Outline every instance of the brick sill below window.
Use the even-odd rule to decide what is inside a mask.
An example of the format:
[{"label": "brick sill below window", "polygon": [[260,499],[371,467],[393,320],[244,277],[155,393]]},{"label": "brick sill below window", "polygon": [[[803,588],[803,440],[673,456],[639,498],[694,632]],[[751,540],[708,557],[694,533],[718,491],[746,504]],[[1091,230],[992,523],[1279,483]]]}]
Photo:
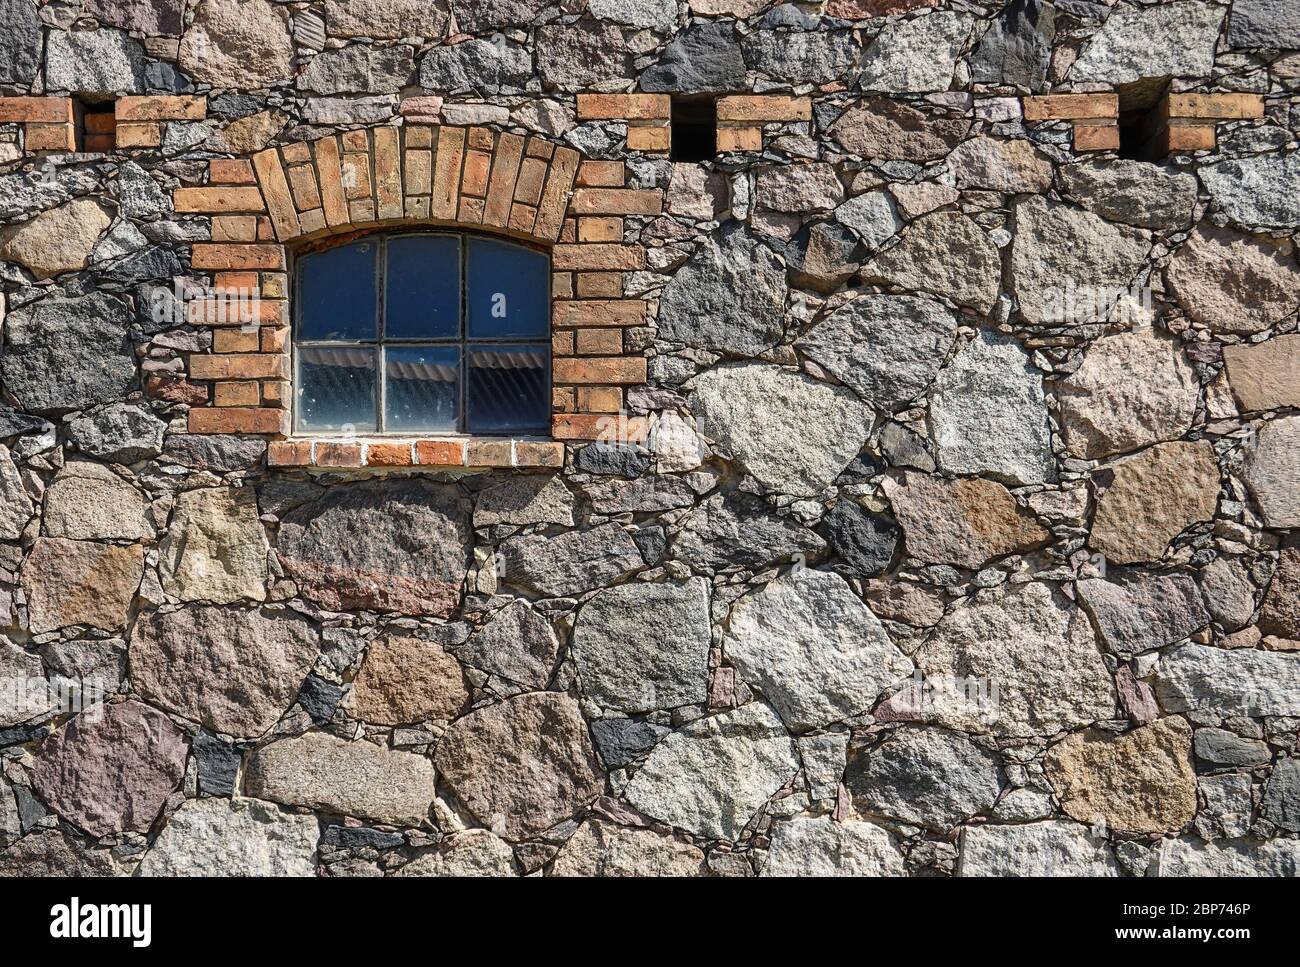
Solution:
[{"label": "brick sill below window", "polygon": [[332,469],[414,469],[445,470],[451,468],[561,468],[564,460],[564,443],[536,438],[461,437],[457,438],[417,438],[405,439],[379,438],[342,441],[337,438],[296,438],[270,442],[268,450],[269,466]]}]

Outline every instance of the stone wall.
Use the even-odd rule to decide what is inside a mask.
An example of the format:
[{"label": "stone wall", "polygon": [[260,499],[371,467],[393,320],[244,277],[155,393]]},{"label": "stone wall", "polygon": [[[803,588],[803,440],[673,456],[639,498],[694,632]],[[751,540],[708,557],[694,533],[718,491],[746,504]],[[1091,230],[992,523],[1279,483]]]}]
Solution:
[{"label": "stone wall", "polygon": [[[1156,2],[849,0],[777,5],[761,0],[93,0],[78,4],[0,0],[0,873],[402,875],[441,874],[1295,874],[1300,863],[1300,264],[1300,11],[1278,0]],[[552,251],[555,416],[550,439],[298,439],[291,435],[290,260],[306,240],[422,223],[529,238]],[[672,94],[717,95],[717,158],[673,162]],[[259,291],[252,317],[224,318],[211,305],[244,287]]]}]

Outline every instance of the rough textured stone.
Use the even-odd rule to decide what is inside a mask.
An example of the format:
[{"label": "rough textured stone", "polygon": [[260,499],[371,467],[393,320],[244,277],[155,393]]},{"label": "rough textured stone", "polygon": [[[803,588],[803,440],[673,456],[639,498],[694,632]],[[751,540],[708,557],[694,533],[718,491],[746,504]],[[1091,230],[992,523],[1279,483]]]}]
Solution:
[{"label": "rough textured stone", "polygon": [[451,648],[452,652],[463,662],[516,683],[536,689],[545,689],[554,671],[559,651],[559,642],[549,622],[524,602],[516,601],[496,611],[485,625],[462,645]]},{"label": "rough textured stone", "polygon": [[1218,501],[1219,487],[1219,470],[1212,445],[1207,441],[1159,444],[1109,466],[1114,479],[1099,498],[1089,543],[1114,563],[1127,564],[1160,559],[1169,543],[1190,525],[1213,518]]},{"label": "rough textured stone", "polygon": [[880,622],[837,574],[797,567],[733,605],[724,651],[742,678],[757,689],[771,702],[791,730],[803,732],[867,711],[885,689],[912,673],[912,663],[895,648]]},{"label": "rough textured stone", "polygon": [[970,59],[971,78],[978,83],[1015,85],[1032,91],[1038,91],[1046,81],[1055,35],[1055,8],[1044,0],[1013,0],[984,34]]},{"label": "rough textured stone", "polygon": [[286,813],[273,806],[255,800],[210,798],[201,800],[189,800],[171,817],[140,864],[138,876],[279,876],[308,877],[314,875],[314,857],[319,830],[315,817]]},{"label": "rough textured stone", "polygon": [[941,619],[932,638],[912,657],[927,679],[938,678],[940,683],[983,681],[988,701],[963,688],[955,700],[936,701],[923,717],[953,728],[1009,735],[1049,735],[1113,717],[1116,695],[1086,615],[1058,602],[1045,584],[1027,584],[986,601],[967,601]]},{"label": "rough textured stone", "polygon": [[43,35],[36,7],[27,0],[0,0],[0,83],[22,85],[30,84],[34,80],[41,60]]},{"label": "rough textured stone", "polygon": [[625,530],[617,524],[610,523],[588,530],[571,531],[556,537],[529,535],[510,538],[499,545],[498,577],[509,584],[534,590],[548,597],[570,596],[610,583],[644,565],[636,544]]},{"label": "rough textured stone", "polygon": [[1105,161],[1087,161],[1060,167],[1060,177],[1065,193],[1079,205],[1111,221],[1161,231],[1184,229],[1190,225],[1197,196],[1197,180],[1190,174],[1174,172],[1157,164],[1126,159],[1109,159]]},{"label": "rough textured stone", "polygon": [[45,686],[42,662],[38,655],[27,651],[0,635],[0,679],[5,685],[0,691],[0,727],[7,727],[44,718],[55,708],[54,694]]},{"label": "rough textured stone", "polygon": [[675,0],[589,0],[588,9],[595,18],[632,26],[653,28],[661,32],[671,30],[676,24],[678,17],[678,7]]},{"label": "rough textured stone", "polygon": [[86,0],[85,11],[92,15],[102,24],[151,35],[179,35],[182,31],[185,0]]},{"label": "rough textured stone", "polygon": [[39,279],[50,278],[62,273],[86,268],[91,252],[100,236],[109,226],[111,220],[101,203],[89,198],[78,199],[63,206],[46,211],[21,224],[0,229],[0,259],[19,263]]},{"label": "rough textured stone", "polygon": [[683,32],[667,47],[657,63],[640,74],[640,89],[651,92],[701,92],[744,89],[746,68],[733,24],[726,22],[697,24]]},{"label": "rough textured stone", "polygon": [[[294,51],[286,8],[269,0],[202,0],[196,10],[193,21],[182,36],[179,51],[179,65],[194,80],[226,88],[258,89],[286,82],[293,77],[292,63]],[[380,8],[379,3],[369,3],[367,7]]]},{"label": "rough textured stone", "polygon": [[209,601],[224,604],[246,599],[261,601],[266,597],[268,543],[253,491],[247,488],[205,488],[182,493],[177,500],[170,529],[160,548],[160,578],[165,592],[186,601]]},{"label": "rough textured stone", "polygon": [[932,160],[945,156],[964,138],[970,127],[970,121],[954,118],[931,118],[923,112],[896,100],[885,98],[866,98],[847,109],[833,125],[832,132],[846,150],[865,157],[920,162]]},{"label": "rough textured stone", "polygon": [[950,311],[935,300],[909,296],[866,295],[843,305],[798,340],[795,346],[876,407],[892,408],[915,399],[931,384],[950,351],[956,335],[956,320]]},{"label": "rough textured stone", "polygon": [[1140,570],[1112,572],[1109,579],[1089,579],[1078,582],[1077,593],[1081,604],[1092,618],[1102,640],[1109,650],[1125,658],[1176,642],[1209,623],[1210,615],[1205,609],[1195,581],[1185,573],[1156,573]]},{"label": "rough textured stone", "polygon": [[[634,76],[632,55],[625,43],[621,31],[614,25],[583,20],[570,24],[553,24],[537,28],[535,40],[538,72],[546,86],[564,90],[583,90],[604,82]],[[651,72],[646,71],[641,75],[643,89]]]},{"label": "rough textured stone", "polygon": [[877,747],[850,758],[845,782],[852,796],[853,808],[860,814],[878,815],[943,832],[974,815],[986,812],[997,800],[1001,785],[997,756],[977,746],[963,734],[937,728],[902,729],[889,734]]},{"label": "rough textured stone", "polygon": [[1300,226],[1300,155],[1293,153],[1285,156],[1262,156],[1231,160],[1200,168],[1198,173],[1212,197],[1232,219],[1244,224],[1277,227]]},{"label": "rough textured stone", "polygon": [[1166,278],[1188,316],[1218,332],[1248,334],[1264,329],[1290,314],[1300,305],[1300,270],[1296,265],[1294,246],[1288,241],[1250,235],[1204,224],[1198,228],[1178,251],[1166,271]]},{"label": "rough textured stone", "polygon": [[1196,730],[1194,737],[1194,747],[1196,758],[1203,763],[1212,767],[1223,768],[1250,767],[1269,764],[1271,758],[1271,752],[1267,744],[1261,740],[1245,738],[1223,729],[1211,728],[1201,728]]},{"label": "rough textured stone", "polygon": [[1213,69],[1215,48],[1224,13],[1223,7],[1193,0],[1140,7],[1125,3],[1113,9],[1101,28],[1086,44],[1069,73],[1071,80],[1122,84],[1166,76],[1185,77],[1206,77]]},{"label": "rough textured stone", "polygon": [[222,434],[216,435],[184,433],[167,435],[163,451],[164,462],[171,461],[189,467],[223,473],[250,468],[261,460],[266,450],[266,441],[262,438]]},{"label": "rough textured stone", "polygon": [[1281,49],[1300,49],[1300,12],[1286,0],[1236,0],[1229,21],[1228,40],[1234,47]]},{"label": "rough textured stone", "polygon": [[559,475],[517,474],[506,478],[482,491],[477,497],[473,517],[474,527],[482,527],[503,524],[525,525],[543,523],[573,526],[574,497]]},{"label": "rough textured stone", "polygon": [[1248,486],[1259,507],[1267,526],[1277,528],[1300,527],[1300,488],[1295,487],[1295,481],[1300,478],[1300,414],[1278,418],[1265,424],[1260,428],[1247,460],[1244,475]]},{"label": "rough textured stone", "polygon": [[988,312],[996,301],[1000,287],[1001,255],[985,233],[974,221],[959,213],[947,212],[924,216],[904,229],[898,244],[879,255],[864,270],[864,278],[881,280],[906,289],[933,293],[982,312]]},{"label": "rough textured stone", "polygon": [[1165,653],[1152,683],[1162,707],[1169,712],[1207,711],[1224,717],[1237,715],[1255,717],[1274,715],[1291,716],[1300,715],[1300,655],[1274,653],[1250,649],[1227,649],[1193,644]]},{"label": "rough textured stone", "polygon": [[1096,459],[1163,441],[1178,439],[1191,427],[1199,395],[1199,383],[1195,371],[1175,342],[1159,335],[1154,329],[1142,329],[1100,338],[1089,347],[1079,368],[1056,386],[1061,408],[1063,433],[1070,454],[1087,459]]},{"label": "rough textured stone", "polygon": [[28,412],[48,413],[79,409],[122,397],[132,385],[135,375],[135,361],[127,346],[127,329],[132,319],[124,303],[102,292],[74,298],[48,297],[30,306],[10,312],[5,321],[5,348],[1,364],[6,388]]},{"label": "rough textured stone", "polygon": [[411,637],[384,637],[372,643],[353,685],[354,716],[365,722],[386,725],[398,725],[433,720],[451,720],[462,710],[469,698],[459,663],[435,643]]},{"label": "rough textured stone", "polygon": [[784,334],[785,272],[775,254],[744,228],[738,227],[709,236],[670,281],[661,298],[658,325],[658,338],[733,355],[754,356],[774,346]]},{"label": "rough textured stone", "polygon": [[416,826],[425,821],[434,795],[434,768],[429,759],[407,752],[393,751],[363,740],[348,742],[327,733],[311,732],[301,736],[277,741],[257,749],[246,765],[245,788],[250,795],[289,805],[296,805],[403,826]]},{"label": "rough textured stone", "polygon": [[0,444],[0,539],[15,540],[21,536],[35,509],[35,505],[26,492],[21,475],[11,456],[8,448]]},{"label": "rough textured stone", "polygon": [[1261,632],[1291,640],[1300,640],[1300,543],[1293,539],[1283,549],[1260,610],[1259,625]]},{"label": "rough textured stone", "polygon": [[451,487],[408,479],[401,482],[368,482],[332,487],[318,500],[283,514],[278,541],[279,560],[307,596],[331,610],[357,607],[446,616],[458,606],[463,579],[468,568],[471,540],[468,506]]},{"label": "rough textured stone", "polygon": [[626,788],[626,799],[642,812],[700,836],[735,840],[763,804],[793,777],[799,766],[796,750],[775,712],[766,704],[755,702],[740,708],[695,721],[661,741]]},{"label": "rough textured stone", "polygon": [[319,632],[308,621],[290,612],[277,613],[212,607],[199,607],[143,615],[136,623],[130,646],[131,680],[145,698],[163,708],[200,723],[217,732],[243,738],[256,738],[267,732],[292,704],[305,675],[311,670],[320,648]]},{"label": "rough textured stone", "polygon": [[296,83],[299,90],[324,95],[355,93],[383,94],[396,92],[406,85],[414,71],[413,48],[403,45],[388,47],[371,47],[361,43],[339,48],[326,50],[316,55],[298,77]]},{"label": "rough textured stone", "polygon": [[84,624],[110,631],[120,630],[126,622],[128,609],[140,583],[144,564],[142,548],[138,545],[118,546],[53,538],[40,538],[34,544],[23,569],[22,582],[28,601],[30,631],[40,633],[71,625]]},{"label": "rough textured stone", "polygon": [[931,398],[931,431],[938,450],[939,465],[954,474],[984,474],[1009,484],[1047,483],[1057,478],[1041,376],[1031,363],[1028,355],[1015,341],[983,331],[937,376]]},{"label": "rough textured stone", "polygon": [[509,845],[489,831],[473,829],[453,835],[443,842],[437,851],[423,855],[400,869],[396,876],[461,877],[516,877],[513,853]]},{"label": "rough textured stone", "polygon": [[136,701],[94,707],[71,720],[41,745],[32,772],[33,788],[54,811],[94,837],[124,831],[146,832],[184,774],[186,753],[185,736],[166,716]]},{"label": "rough textured stone", "polygon": [[419,78],[422,87],[451,94],[473,92],[488,95],[522,89],[532,74],[532,57],[524,46],[502,39],[498,41],[471,39],[450,46],[436,47],[429,51],[421,63]]},{"label": "rough textured stone", "polygon": [[1243,413],[1287,407],[1300,407],[1300,334],[1277,336],[1260,344],[1248,345],[1244,344],[1224,346],[1223,356],[1233,393]]},{"label": "rough textured stone", "polygon": [[1247,876],[1294,877],[1300,874],[1300,840],[1281,839],[1264,842],[1241,841],[1218,844],[1201,842],[1198,838],[1162,839],[1148,875],[1171,877],[1234,877]]},{"label": "rough textured stone", "polygon": [[742,42],[744,56],[751,70],[768,76],[779,82],[793,85],[830,83],[850,80],[861,54],[861,48],[850,31],[781,31],[760,29],[752,31]]},{"label": "rough textured stone", "polygon": [[897,206],[887,191],[872,191],[849,199],[838,206],[834,213],[836,220],[851,229],[869,250],[875,251],[896,234],[903,224],[897,212]]},{"label": "rough textured stone", "polygon": [[481,708],[455,721],[438,743],[435,758],[440,775],[460,804],[479,822],[490,825],[511,841],[530,837],[571,816],[603,791],[604,783],[585,723],[575,700],[557,693],[529,693]]},{"label": "rough textured stone", "polygon": [[938,564],[951,564],[977,571],[995,558],[1040,547],[1051,538],[1051,534],[1020,508],[1006,488],[994,482],[977,478],[949,480],[909,471],[898,481],[886,480],[885,488],[895,515],[903,528],[907,553],[918,560]]},{"label": "rough textured stone", "polygon": [[702,433],[726,448],[765,488],[795,495],[813,495],[829,484],[860,450],[870,429],[871,410],[846,389],[833,387],[777,366],[753,364],[716,367],[697,378],[691,404]]},{"label": "rough textured stone", "polygon": [[1171,716],[1118,737],[1102,732],[1077,733],[1051,747],[1045,760],[1045,770],[1068,816],[1089,824],[1103,822],[1107,828],[1125,832],[1166,832],[1179,830],[1189,823],[1197,811],[1196,778],[1191,759],[1192,730],[1182,718]]},{"label": "rough textured stone", "polygon": [[841,499],[824,519],[829,540],[840,560],[831,567],[838,573],[864,577],[874,576],[888,569],[894,558],[900,537],[899,527],[888,517],[868,511],[850,499]]},{"label": "rough textured stone", "polygon": [[596,750],[605,766],[611,769],[620,768],[638,758],[656,744],[662,737],[671,731],[666,727],[655,725],[647,721],[622,718],[606,718],[591,722],[591,731]]},{"label": "rough textured stone", "polygon": [[[1054,325],[1091,322],[1092,312],[1084,312],[1084,318],[1077,318],[1078,304],[1100,303],[1103,310],[1119,293],[1129,292],[1151,246],[1146,231],[1110,224],[1091,212],[1051,202],[1037,196],[1016,202],[1015,211],[1015,232],[1010,261],[1010,281],[1024,318],[1028,323]],[[1087,299],[1066,299],[1062,290],[1088,295]]]},{"label": "rough textured stone", "polygon": [[761,875],[766,877],[823,876],[904,876],[902,855],[890,834],[881,827],[866,822],[852,821],[835,822],[829,817],[814,818],[798,817],[773,827],[771,846]]},{"label": "rough textured stone", "polygon": [[707,699],[708,659],[710,640],[708,582],[698,578],[682,583],[630,583],[600,592],[581,608],[573,633],[573,650],[584,696],[604,708],[633,713],[704,703]]},{"label": "rough textured stone", "polygon": [[67,31],[51,30],[48,35],[45,59],[45,82],[48,91],[67,91],[77,94],[103,96],[127,93],[141,93],[144,88],[144,51],[140,44],[122,31],[103,28],[93,31]]},{"label": "rough textured stone", "polygon": [[587,820],[571,837],[556,857],[548,874],[553,876],[616,877],[697,876],[703,874],[704,854],[695,847],[647,829],[633,829],[598,820]]},{"label": "rough textured stone", "polygon": [[[94,539],[144,540],[154,537],[147,496],[104,464],[88,461],[68,461],[47,488],[43,528],[46,536],[82,540]],[[0,478],[4,476],[3,457],[0,457]]]},{"label": "rough textured stone", "polygon": [[123,403],[114,403],[71,421],[68,425],[68,437],[83,452],[93,457],[129,465],[161,454],[167,424],[142,406]]},{"label": "rough textured stone", "polygon": [[[1210,614],[1228,631],[1236,631],[1249,623],[1255,607],[1255,587],[1249,578],[1247,569],[1240,560],[1224,557],[1218,557],[1205,567],[1200,573],[1200,588]],[[1284,551],[1283,562],[1287,559]]]},{"label": "rough textured stone", "polygon": [[963,142],[949,156],[948,162],[955,175],[957,187],[964,189],[972,188],[1011,193],[1042,193],[1050,187],[1053,175],[1053,167],[1050,161],[1026,140],[1001,140],[982,136]]},{"label": "rough textured stone", "polygon": [[817,555],[825,549],[826,544],[820,536],[789,518],[779,518],[767,512],[762,500],[749,495],[735,493],[713,495],[685,518],[672,543],[673,555],[696,569],[718,570],[735,566],[757,571],[775,562],[789,563]]},{"label": "rough textured stone", "polygon": [[1292,832],[1300,832],[1300,759],[1283,759],[1277,762],[1265,786],[1262,802],[1262,812],[1265,818],[1282,829]]},{"label": "rough textured stone", "polygon": [[791,282],[796,286],[825,294],[832,293],[851,278],[858,268],[858,263],[853,259],[858,245],[855,235],[845,228],[833,222],[821,222],[799,232],[786,247],[785,256]]},{"label": "rough textured stone", "polygon": [[946,91],[952,83],[956,62],[971,32],[972,24],[970,17],[957,13],[944,11],[931,13],[910,20],[898,19],[889,21],[868,47],[862,60],[858,86],[865,91],[880,91],[899,94]]},{"label": "rough textured stone", "polygon": [[0,852],[0,877],[104,877],[120,875],[124,872],[119,866],[108,849],[91,849],[60,829],[32,832]]},{"label": "rough textured stone", "polygon": [[1064,821],[1050,821],[1019,825],[988,825],[967,827],[962,834],[958,873],[962,876],[1033,876],[1114,877],[1122,875],[1120,866],[1102,838],[1092,838],[1086,826]]},{"label": "rough textured stone", "polygon": [[[470,33],[481,33],[506,27],[528,25],[549,5],[548,0],[453,0],[451,6],[460,29]],[[430,34],[441,33],[441,27]],[[380,6],[389,7],[388,2]],[[401,21],[397,21],[400,30]]]}]

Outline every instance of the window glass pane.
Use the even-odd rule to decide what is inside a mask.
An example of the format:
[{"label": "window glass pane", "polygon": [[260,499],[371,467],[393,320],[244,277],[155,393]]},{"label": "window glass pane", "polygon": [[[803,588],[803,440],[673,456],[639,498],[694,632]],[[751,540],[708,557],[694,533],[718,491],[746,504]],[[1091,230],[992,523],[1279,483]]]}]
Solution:
[{"label": "window glass pane", "polygon": [[392,237],[388,242],[385,290],[385,337],[401,339],[457,338],[459,334],[460,300],[460,239],[453,236]]},{"label": "window glass pane", "polygon": [[459,349],[455,347],[390,347],[386,347],[385,427],[388,432],[423,431],[452,432],[456,430],[458,407],[458,387]]},{"label": "window glass pane", "polygon": [[379,243],[370,239],[307,255],[300,260],[300,310],[298,338],[306,340],[374,340],[377,336],[376,257]]},{"label": "window glass pane", "polygon": [[298,358],[298,428],[303,431],[341,431],[372,432],[376,430],[376,350],[370,348],[301,346],[297,348]]},{"label": "window glass pane", "polygon": [[473,238],[468,241],[468,336],[480,338],[546,338],[549,333],[549,260],[543,255],[519,246],[488,239]]},{"label": "window glass pane", "polygon": [[549,425],[550,401],[548,363],[548,347],[544,345],[480,345],[467,346],[467,431],[490,433],[517,432],[545,432]]}]

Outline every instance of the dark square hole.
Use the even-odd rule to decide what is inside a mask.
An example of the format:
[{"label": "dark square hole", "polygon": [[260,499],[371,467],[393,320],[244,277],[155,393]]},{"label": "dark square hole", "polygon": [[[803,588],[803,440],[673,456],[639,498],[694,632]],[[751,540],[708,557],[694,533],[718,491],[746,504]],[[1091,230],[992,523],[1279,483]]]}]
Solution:
[{"label": "dark square hole", "polygon": [[116,124],[115,113],[115,103],[112,99],[95,102],[84,102],[80,101],[75,104],[75,120],[76,144],[78,152],[90,152],[94,153],[109,152],[114,149]]},{"label": "dark square hole", "polygon": [[717,151],[717,129],[716,100],[710,96],[673,95],[671,102],[671,160],[678,162],[701,162],[715,158]]}]

